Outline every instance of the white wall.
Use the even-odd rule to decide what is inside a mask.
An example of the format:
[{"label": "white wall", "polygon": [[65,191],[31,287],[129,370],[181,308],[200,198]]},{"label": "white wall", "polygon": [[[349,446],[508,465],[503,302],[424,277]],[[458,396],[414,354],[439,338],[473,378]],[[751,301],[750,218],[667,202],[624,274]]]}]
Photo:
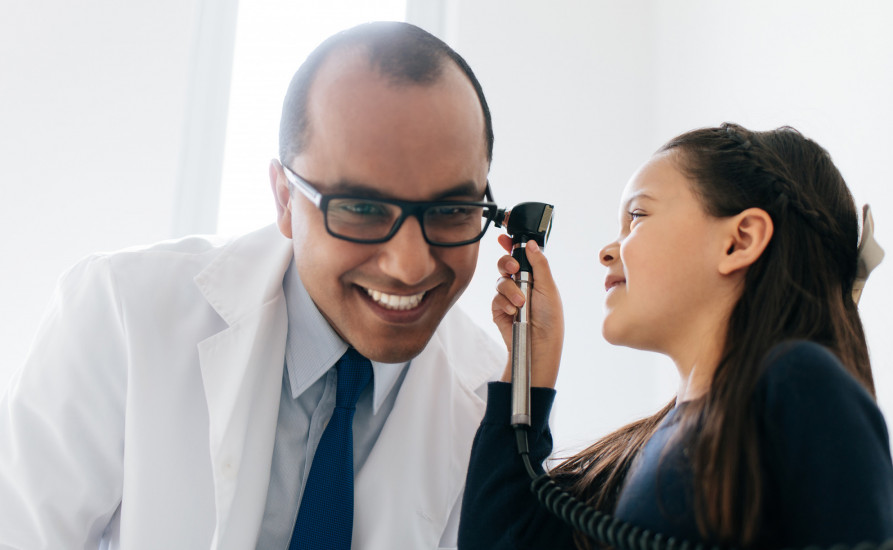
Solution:
[{"label": "white wall", "polygon": [[[202,21],[218,21],[210,39],[226,31],[219,15],[203,13],[207,0],[160,0],[156,2],[117,2],[110,0],[74,3],[49,0],[5,3],[0,24],[0,231],[0,389],[23,360],[56,281],[63,270],[88,253],[165,239],[180,234],[175,228],[196,217],[178,199],[184,197],[181,175],[203,159],[206,138],[189,127],[209,106],[188,107],[205,81],[220,80],[208,70],[232,48],[210,48],[208,29],[202,27]],[[213,9],[232,20],[235,3],[216,2]],[[207,171],[220,170],[212,162]],[[197,72],[206,78],[196,83]]]},{"label": "white wall", "polygon": [[[497,202],[508,207],[522,201],[537,200],[555,204],[556,216],[547,252],[564,299],[567,329],[562,373],[553,421],[557,447],[577,447],[670,399],[671,391],[661,381],[672,380],[673,373],[654,364],[654,356],[607,345],[600,336],[604,274],[596,253],[617,231],[617,205],[622,186],[632,172],[653,150],[650,127],[654,118],[651,4],[639,2],[614,2],[513,0],[478,2],[469,0],[448,5],[446,38],[465,57],[480,78],[492,110],[496,140],[490,180]],[[498,338],[490,320],[490,304],[496,280],[495,260],[503,253],[491,235],[482,247],[476,279],[461,301]]]},{"label": "white wall", "polygon": [[[603,270],[597,262],[596,251],[616,233],[616,210],[621,188],[633,170],[665,140],[684,130],[731,120],[762,129],[790,123],[828,147],[860,201],[873,203],[879,238],[893,253],[893,197],[889,191],[893,84],[893,36],[883,26],[893,19],[893,5],[878,0],[859,2],[754,0],[744,3],[577,0],[420,0],[425,9],[409,11],[425,18],[468,59],[482,81],[493,111],[497,145],[491,178],[497,201],[506,206],[526,199],[554,202],[558,212],[548,252],[565,297],[568,329],[555,423],[558,446],[576,447],[669,400],[675,383],[672,367],[658,356],[609,346],[600,337]],[[10,3],[0,21],[0,200],[0,271],[4,283],[0,289],[0,387],[21,363],[57,276],[83,254],[176,236],[186,215],[175,203],[194,158],[214,157],[200,152],[202,138],[219,139],[219,129],[195,133],[195,75],[208,51],[201,10],[217,4],[209,0],[163,0],[145,5],[106,0],[73,5],[57,0]],[[883,312],[893,309],[892,258],[871,277],[861,306],[873,355],[881,403],[888,416],[893,410],[893,349]],[[500,253],[491,234],[483,245],[478,275],[462,302],[491,333],[489,306],[496,277],[493,265]],[[193,196],[188,210],[200,206]],[[225,47],[210,50],[228,56]]]},{"label": "white wall", "polygon": [[[600,339],[604,272],[597,260],[598,249],[616,236],[619,192],[635,168],[666,140],[686,130],[732,120],[759,130],[790,124],[828,148],[859,202],[872,203],[879,241],[893,254],[893,197],[889,159],[893,144],[893,36],[887,28],[893,19],[893,4],[875,0],[857,3],[761,0],[733,3],[704,0],[619,2],[574,0],[457,0],[445,3],[446,37],[478,72],[493,109],[496,138],[491,184],[501,205],[530,199],[554,202],[557,216],[548,250],[565,302],[568,327],[554,423],[557,448],[574,448],[668,402],[675,386],[675,369],[664,357],[609,346]],[[893,413],[893,342],[886,313],[893,308],[893,255],[871,277],[860,306],[872,354],[880,404],[888,416]],[[477,278],[461,303],[486,320],[496,276],[494,265],[500,250],[492,243],[482,251]]]}]

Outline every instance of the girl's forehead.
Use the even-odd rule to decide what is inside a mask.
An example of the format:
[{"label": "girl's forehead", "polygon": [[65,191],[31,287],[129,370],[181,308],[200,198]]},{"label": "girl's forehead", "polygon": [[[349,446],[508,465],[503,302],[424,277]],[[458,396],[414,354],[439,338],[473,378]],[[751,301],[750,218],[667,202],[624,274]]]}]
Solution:
[{"label": "girl's forehead", "polygon": [[672,157],[669,153],[659,153],[648,160],[635,172],[626,185],[621,196],[621,205],[625,206],[633,202],[644,201],[665,201],[684,196],[691,196],[691,182],[678,168]]}]

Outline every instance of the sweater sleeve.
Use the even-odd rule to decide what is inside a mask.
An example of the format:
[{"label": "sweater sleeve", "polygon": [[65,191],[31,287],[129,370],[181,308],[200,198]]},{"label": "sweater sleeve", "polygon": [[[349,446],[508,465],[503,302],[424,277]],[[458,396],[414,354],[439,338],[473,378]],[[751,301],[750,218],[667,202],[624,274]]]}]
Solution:
[{"label": "sweater sleeve", "polygon": [[[514,430],[510,424],[511,384],[499,382],[489,383],[486,413],[474,439],[462,507],[459,531],[459,550],[574,549],[572,529],[541,507],[535,496],[530,490],[531,481],[517,452]],[[531,427],[528,434],[531,462],[538,465],[544,461],[552,450],[552,439],[548,424],[549,413],[556,391],[546,388],[531,388]]]},{"label": "sweater sleeve", "polygon": [[868,392],[845,371],[838,359],[823,347],[810,343],[785,344],[770,364],[756,394],[762,401],[763,456],[766,464],[768,496],[767,520],[782,545],[801,547],[808,545],[830,546],[841,543],[852,545],[865,541],[878,543],[893,537],[893,474],[887,429],[882,414]]}]

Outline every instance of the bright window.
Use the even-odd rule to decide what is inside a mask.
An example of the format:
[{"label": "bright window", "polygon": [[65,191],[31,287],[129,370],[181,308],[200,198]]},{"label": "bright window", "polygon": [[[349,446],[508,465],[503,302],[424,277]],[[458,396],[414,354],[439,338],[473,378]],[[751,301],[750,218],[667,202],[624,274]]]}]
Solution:
[{"label": "bright window", "polygon": [[258,1],[242,0],[239,6],[231,88],[217,230],[220,234],[237,234],[272,223],[275,219],[275,208],[268,177],[268,163],[278,153],[278,127],[283,98],[291,77],[308,54],[323,40],[338,31],[367,21],[380,20],[405,20],[406,0],[320,0]]}]

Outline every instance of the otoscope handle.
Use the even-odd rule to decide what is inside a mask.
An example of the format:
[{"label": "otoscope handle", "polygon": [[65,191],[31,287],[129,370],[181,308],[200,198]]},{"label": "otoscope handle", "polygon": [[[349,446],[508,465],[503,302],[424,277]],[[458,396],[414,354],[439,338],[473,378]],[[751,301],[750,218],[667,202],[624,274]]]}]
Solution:
[{"label": "otoscope handle", "polygon": [[529,302],[532,283],[532,273],[528,270],[518,272],[515,276],[515,280],[525,297],[525,304],[517,311],[513,325],[512,352],[512,408],[511,425],[516,426],[521,425],[530,426],[531,421],[530,402],[531,368],[531,355],[529,313]]}]

